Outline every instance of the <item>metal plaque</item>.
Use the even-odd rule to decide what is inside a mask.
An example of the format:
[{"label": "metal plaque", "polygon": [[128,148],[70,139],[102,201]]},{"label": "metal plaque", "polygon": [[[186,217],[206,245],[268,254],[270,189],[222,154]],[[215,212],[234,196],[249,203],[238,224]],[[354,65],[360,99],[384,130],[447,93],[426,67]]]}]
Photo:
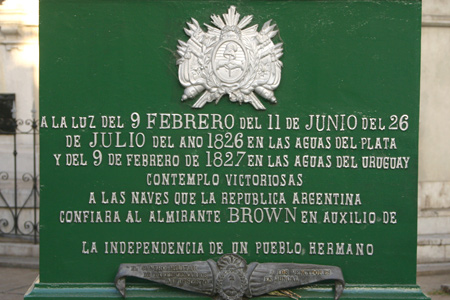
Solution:
[{"label": "metal plaque", "polygon": [[249,298],[266,294],[273,291],[324,281],[335,281],[335,300],[339,299],[343,291],[345,284],[341,269],[337,267],[306,264],[286,263],[247,263],[243,258],[235,254],[225,254],[216,262],[212,260],[178,263],[121,264],[115,279],[115,285],[124,298],[126,294],[126,277],[133,277],[153,281],[185,290],[213,296],[218,295],[221,300],[240,300],[244,297]]},{"label": "metal plaque", "polygon": [[[119,266],[125,264],[124,274],[138,275],[126,277],[126,298],[200,298],[206,295],[235,299],[265,294],[286,284],[304,299],[332,298],[341,294],[332,281],[315,282],[327,275],[319,265],[336,275],[339,267],[347,282],[341,298],[424,299],[416,284],[418,128],[419,106],[421,2],[417,0],[243,1],[172,0],[168,1],[114,0],[40,0],[40,103],[39,107],[40,179],[40,279],[30,295],[36,299],[54,297],[80,299],[122,297],[113,284]],[[157,266],[186,266],[186,277],[153,271]],[[243,258],[221,267],[219,262],[236,255]],[[278,282],[271,271],[286,267]]]}]

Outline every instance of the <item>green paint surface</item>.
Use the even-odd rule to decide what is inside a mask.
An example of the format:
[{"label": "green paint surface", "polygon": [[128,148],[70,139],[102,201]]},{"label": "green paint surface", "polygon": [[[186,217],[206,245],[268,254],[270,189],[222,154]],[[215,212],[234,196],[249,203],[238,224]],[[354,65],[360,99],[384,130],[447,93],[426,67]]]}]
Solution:
[{"label": "green paint surface", "polygon": [[[248,254],[241,254],[247,261],[308,263],[340,266],[348,284],[373,284],[402,285],[415,284],[417,229],[417,152],[418,144],[421,1],[130,1],[42,0],[40,6],[40,42],[41,48],[40,113],[47,118],[48,128],[41,128],[41,242],[40,283],[112,283],[120,263],[137,263],[218,259],[220,254],[209,254],[209,242],[224,242],[224,253],[232,252],[231,242],[248,242]],[[191,18],[210,25],[210,14],[225,14],[230,5],[235,5],[241,16],[254,15],[251,25],[258,24],[258,31],[268,19],[277,24],[280,33],[272,39],[275,43],[282,42],[284,51],[281,85],[274,91],[279,103],[274,105],[260,98],[267,110],[257,112],[251,105],[232,103],[226,95],[216,104],[208,104],[200,110],[191,107],[196,100],[180,101],[183,91],[177,77],[177,40],[188,41],[183,29]],[[233,115],[236,123],[232,129],[203,130],[195,129],[147,129],[147,115],[152,113]],[[203,243],[205,254],[104,254],[104,241],[172,242],[183,241]],[[297,209],[296,221],[229,223],[228,207]],[[220,174],[220,186],[147,186],[147,173],[181,173]],[[172,224],[148,222],[150,210],[200,210],[220,210],[222,222],[218,223],[181,222]],[[108,154],[172,154],[183,158],[179,167],[148,167],[108,166]],[[226,186],[225,174],[295,174],[303,174],[300,186]],[[353,206],[292,204],[292,194],[311,193],[347,193],[360,194],[362,204]],[[264,193],[284,193],[287,205],[221,205],[221,192]],[[142,133],[147,138],[143,148],[89,147],[93,132],[119,132],[123,142],[129,143],[129,132]],[[121,223],[60,223],[60,211],[119,211]],[[344,124],[344,130],[305,130],[310,115],[339,116],[337,120],[358,119],[357,129],[351,130]],[[391,170],[361,168],[364,156],[409,157],[408,168]],[[170,136],[174,144],[178,144],[181,136],[203,136],[204,146],[198,149],[156,148],[152,146],[153,136]],[[351,212],[376,214],[376,224],[325,224],[322,217],[328,212],[347,213],[347,222]],[[256,242],[278,242],[301,243],[302,253],[289,255],[256,253]],[[235,136],[242,132],[244,143],[242,148],[207,149],[208,133],[214,135],[227,132]],[[238,167],[207,167],[206,151],[232,154],[234,164],[239,150],[247,154]],[[171,202],[167,205],[131,204],[131,191],[170,193]],[[295,155],[331,157],[333,164],[331,168],[294,167]],[[304,137],[330,138],[331,149],[299,149],[294,147],[296,139]],[[382,149],[375,150],[361,149],[362,138],[395,138],[397,149]],[[286,127],[285,118],[299,117],[300,130],[268,130],[269,115],[279,115],[282,129]],[[175,192],[196,192],[197,205],[177,205],[172,202]],[[70,117],[94,116],[95,129],[72,129]],[[83,153],[88,165],[79,167],[63,165],[66,153]],[[327,243],[339,243],[352,244],[353,255],[336,255],[327,250]],[[126,192],[126,204],[100,204],[102,190],[108,198],[114,192]],[[120,116],[125,129],[101,128],[101,116]],[[269,156],[289,155],[289,167],[269,167],[266,160]],[[257,117],[263,129],[239,129],[240,117]],[[354,156],[359,168],[336,168],[336,156]],[[290,149],[269,149],[269,136],[274,140],[290,136]],[[385,130],[362,129],[363,118],[380,118]],[[264,149],[250,149],[246,146],[247,136],[264,136]],[[358,149],[336,149],[335,140],[351,136]],[[200,166],[194,168],[183,165],[185,154],[198,154]],[[66,135],[81,135],[81,147],[66,148]],[[98,254],[82,254],[82,241],[97,243]],[[264,155],[264,166],[248,166],[248,154]],[[302,222],[301,211],[317,211],[318,223]],[[125,222],[129,210],[139,212],[143,222],[130,224]],[[325,243],[324,255],[311,254],[310,242]],[[62,116],[66,116],[69,129],[51,128],[52,115],[59,124]],[[200,205],[200,192],[208,198],[211,191],[216,195],[216,204]],[[396,212],[397,224],[383,224],[383,212]],[[142,120],[134,130],[130,117],[136,111]],[[103,154],[102,164],[94,166],[93,152]],[[53,154],[62,154],[61,166],[56,166]],[[363,244],[364,255],[356,255],[356,244]],[[95,192],[97,204],[89,204],[90,192]],[[367,253],[368,245],[373,245],[373,255]]]}]

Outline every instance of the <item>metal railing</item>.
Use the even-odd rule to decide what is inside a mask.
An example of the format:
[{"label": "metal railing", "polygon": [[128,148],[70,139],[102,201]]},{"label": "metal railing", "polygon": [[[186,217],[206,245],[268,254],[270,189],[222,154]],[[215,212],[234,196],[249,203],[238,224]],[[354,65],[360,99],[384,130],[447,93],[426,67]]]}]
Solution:
[{"label": "metal railing", "polygon": [[[0,169],[0,236],[11,237],[25,237],[31,239],[36,245],[39,241],[39,222],[38,218],[39,208],[39,176],[37,172],[38,146],[38,121],[36,118],[36,111],[34,107],[31,111],[32,115],[31,119],[17,119],[15,115],[15,109],[13,108],[12,118],[0,120],[12,131],[5,132],[0,130],[0,138],[7,138],[6,134],[13,137],[12,147],[13,170],[9,172],[4,170]],[[32,136],[32,148],[31,153],[26,153],[32,156],[33,164],[29,166],[29,170],[18,175],[18,159],[19,151],[18,136]],[[6,161],[4,156],[1,160]]]}]

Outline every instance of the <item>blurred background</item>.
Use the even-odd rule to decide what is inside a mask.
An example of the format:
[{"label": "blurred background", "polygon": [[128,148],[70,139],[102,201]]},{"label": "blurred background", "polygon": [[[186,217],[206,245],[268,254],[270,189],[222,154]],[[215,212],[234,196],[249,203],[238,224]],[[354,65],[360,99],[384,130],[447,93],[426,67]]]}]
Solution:
[{"label": "blurred background", "polygon": [[[39,166],[38,162],[39,150],[38,127],[39,105],[39,8],[37,0],[0,0],[0,279],[0,299],[20,299],[38,273],[39,239]],[[435,299],[450,299],[450,294],[445,293],[445,285],[450,283],[450,115],[450,0],[423,0],[422,25],[421,97],[420,114],[418,208],[418,280],[425,292]]]}]

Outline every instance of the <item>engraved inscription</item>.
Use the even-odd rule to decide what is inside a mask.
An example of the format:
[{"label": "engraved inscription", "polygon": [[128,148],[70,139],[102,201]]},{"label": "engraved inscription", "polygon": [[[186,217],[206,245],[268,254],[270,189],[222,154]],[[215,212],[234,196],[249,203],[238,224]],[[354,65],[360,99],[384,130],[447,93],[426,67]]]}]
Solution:
[{"label": "engraved inscription", "polygon": [[[402,222],[402,214],[386,206],[382,209],[371,209],[369,203],[374,201],[373,196],[356,190],[320,188],[309,172],[316,170],[345,170],[349,172],[359,172],[370,169],[401,174],[410,168],[411,158],[403,153],[403,135],[409,128],[407,115],[392,115],[385,117],[363,117],[351,114],[331,115],[300,114],[288,116],[277,114],[250,116],[211,114],[135,112],[127,115],[41,117],[41,128],[63,133],[60,141],[66,145],[66,152],[50,154],[56,167],[71,170],[88,167],[116,170],[135,170],[140,189],[129,190],[125,185],[109,189],[93,189],[84,195],[84,200],[89,206],[61,209],[56,217],[60,224],[78,226],[82,224],[125,224],[144,226],[148,224],[193,224],[197,223],[220,224],[308,224],[312,226],[332,225],[362,227],[394,226]],[[116,240],[106,237],[102,240],[83,239],[78,242],[81,253],[88,255],[121,255],[186,255],[232,253],[266,255],[326,256],[375,256],[382,245],[367,241],[342,239],[332,241],[316,238],[285,240],[241,240],[225,242],[219,238],[211,244],[195,239],[165,241],[157,239]],[[333,132],[340,132],[340,136],[333,136]],[[380,136],[369,136],[368,131]],[[202,188],[194,192],[193,187]]]}]

